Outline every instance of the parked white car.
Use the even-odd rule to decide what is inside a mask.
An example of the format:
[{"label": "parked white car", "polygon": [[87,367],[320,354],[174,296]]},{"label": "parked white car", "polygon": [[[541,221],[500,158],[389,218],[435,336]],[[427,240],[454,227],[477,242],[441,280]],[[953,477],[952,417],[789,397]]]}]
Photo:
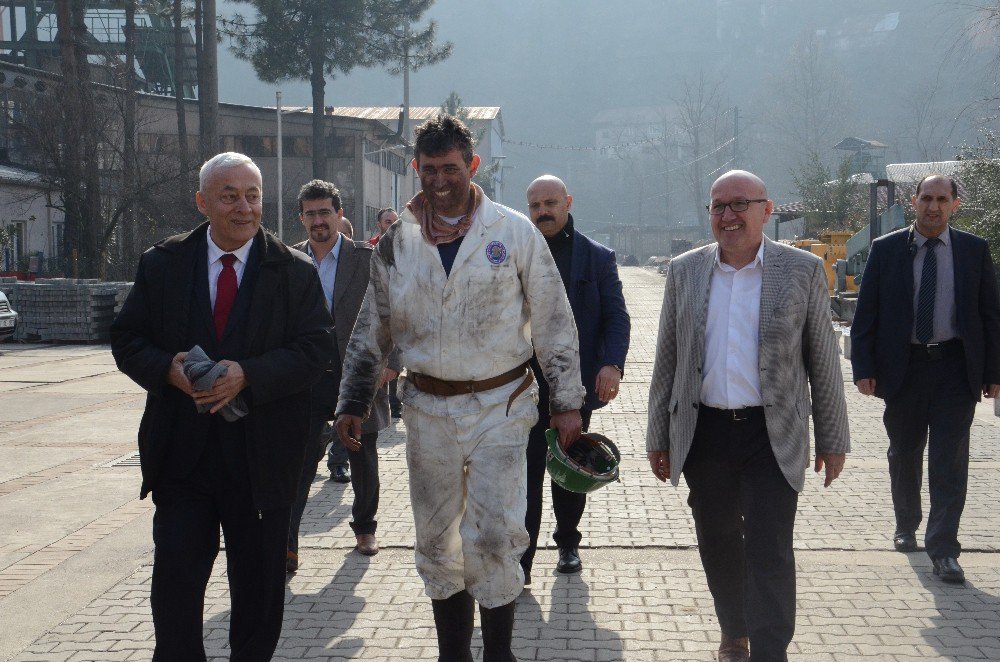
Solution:
[{"label": "parked white car", "polygon": [[5,294],[0,291],[0,342],[14,335],[17,326],[18,314],[11,306]]}]

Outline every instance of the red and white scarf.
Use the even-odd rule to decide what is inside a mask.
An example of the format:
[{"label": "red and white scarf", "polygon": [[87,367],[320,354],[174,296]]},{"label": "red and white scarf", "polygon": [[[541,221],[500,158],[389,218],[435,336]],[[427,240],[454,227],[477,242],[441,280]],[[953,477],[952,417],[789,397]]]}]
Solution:
[{"label": "red and white scarf", "polygon": [[427,242],[433,246],[451,242],[465,235],[470,229],[474,214],[483,199],[483,190],[477,185],[470,182],[469,201],[465,214],[453,225],[441,219],[422,190],[407,203],[406,207],[416,218],[420,223],[422,235]]}]

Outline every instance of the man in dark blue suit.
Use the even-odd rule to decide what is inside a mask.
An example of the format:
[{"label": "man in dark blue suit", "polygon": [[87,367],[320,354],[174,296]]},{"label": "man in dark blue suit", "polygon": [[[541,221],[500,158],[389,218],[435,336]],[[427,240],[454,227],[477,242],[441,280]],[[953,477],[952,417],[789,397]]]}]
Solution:
[{"label": "man in dark blue suit", "polygon": [[[561,180],[549,174],[538,178],[527,189],[529,216],[545,237],[563,281],[575,319],[579,337],[582,381],[588,393],[581,411],[584,432],[588,429],[593,410],[600,408],[617,396],[629,344],[630,324],[613,251],[575,230],[570,212],[572,198]],[[521,559],[526,585],[530,583],[530,574],[540,529],[546,452],[545,430],[549,428],[548,387],[537,361],[533,358],[531,362],[540,388],[538,421],[530,432],[527,453],[527,500],[526,523],[531,542]],[[575,573],[582,569],[578,548],[582,537],[578,527],[585,508],[586,496],[568,491],[552,482],[551,491],[556,523],[554,539],[559,549],[558,572]]]},{"label": "man in dark blue suit", "polygon": [[929,175],[919,183],[912,202],[916,212],[915,224],[874,241],[863,277],[851,333],[853,375],[860,393],[885,399],[884,422],[889,439],[888,459],[896,524],[894,547],[901,552],[916,551],[915,531],[922,518],[920,496],[924,447],[929,445],[928,465],[931,508],[925,535],[925,549],[934,562],[934,573],[947,582],[964,583],[964,573],[957,560],[962,548],[957,539],[960,518],[965,504],[968,474],[970,429],[979,396],[994,398],[1000,393],[1000,303],[994,266],[987,241],[949,226],[949,220],[960,204],[955,180],[941,175]]}]

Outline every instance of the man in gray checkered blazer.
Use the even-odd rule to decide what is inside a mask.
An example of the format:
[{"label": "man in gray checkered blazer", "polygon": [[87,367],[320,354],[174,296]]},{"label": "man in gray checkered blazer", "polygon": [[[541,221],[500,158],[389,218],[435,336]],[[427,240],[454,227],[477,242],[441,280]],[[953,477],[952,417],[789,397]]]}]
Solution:
[{"label": "man in gray checkered blazer", "polygon": [[809,458],[809,416],[813,415],[816,444],[815,471],[825,470],[825,487],[840,475],[849,447],[848,421],[836,337],[832,328],[825,265],[816,255],[764,238],[762,230],[773,208],[762,180],[747,171],[730,171],[713,183],[709,211],[716,243],[685,253],[669,262],[650,392],[647,449],[654,476],[677,485],[682,472],[688,485],[701,557],[721,628],[720,662],[752,662],[784,661],[795,623],[795,571],[792,541],[794,517]]}]

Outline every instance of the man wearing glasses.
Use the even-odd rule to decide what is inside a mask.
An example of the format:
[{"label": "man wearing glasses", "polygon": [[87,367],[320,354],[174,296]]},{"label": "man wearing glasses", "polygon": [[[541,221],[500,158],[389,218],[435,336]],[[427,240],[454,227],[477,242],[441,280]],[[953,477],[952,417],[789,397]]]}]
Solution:
[{"label": "man wearing glasses", "polygon": [[[334,437],[328,422],[333,419],[339,391],[340,370],[349,337],[368,286],[369,264],[373,250],[366,242],[356,242],[337,230],[344,219],[339,191],[332,183],[313,179],[302,187],[299,194],[300,220],[309,235],[308,240],[294,246],[311,257],[318,270],[327,305],[334,320],[334,336],[338,349],[337,360],[312,391],[310,433],[288,536],[287,573],[298,569],[298,533],[309,491],[327,443],[332,441],[330,453],[331,479],[340,482],[351,482],[354,493],[351,527],[356,536],[357,550],[364,555],[375,555],[379,550],[375,535],[377,524],[375,519],[379,501],[378,459],[376,449],[378,432],[389,425],[387,388],[383,385],[376,390],[369,417],[363,424],[361,445],[357,448],[347,448]],[[384,379],[394,379],[399,369],[391,355]],[[349,457],[351,472],[346,471]]]},{"label": "man wearing glasses", "polygon": [[712,185],[709,211],[716,243],[677,256],[669,263],[650,393],[647,450],[651,469],[657,478],[677,485],[682,472],[688,485],[701,558],[721,629],[720,662],[746,661],[763,662],[784,661],[795,625],[795,572],[792,536],[798,496],[809,460],[808,416],[813,415],[816,444],[815,471],[825,470],[825,486],[829,486],[842,470],[849,445],[848,421],[836,339],[832,327],[826,276],[822,261],[812,254],[769,240],[762,232],[773,207],[763,182],[750,172],[736,170],[724,174]]}]

